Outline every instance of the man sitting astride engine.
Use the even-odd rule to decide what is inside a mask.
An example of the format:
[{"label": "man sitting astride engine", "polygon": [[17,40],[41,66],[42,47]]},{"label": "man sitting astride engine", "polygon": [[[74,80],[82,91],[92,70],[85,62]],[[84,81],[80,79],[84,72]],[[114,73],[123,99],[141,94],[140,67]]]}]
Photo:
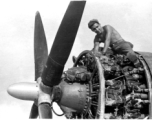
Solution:
[{"label": "man sitting astride engine", "polygon": [[[130,61],[134,63],[135,67],[140,67],[140,63],[137,56],[136,55],[132,48],[133,48],[133,44],[131,44],[131,43],[124,40],[120,35],[112,26],[108,25],[106,25],[102,27],[98,21],[99,20],[94,19],[92,20],[88,23],[88,27],[94,32],[98,35],[95,36],[94,43],[94,48],[93,50],[94,54],[98,56],[102,54],[103,55],[105,55],[107,51],[108,47],[110,47],[115,54],[122,54],[126,55],[126,56]],[[99,53],[99,45],[101,42],[104,43],[104,47],[101,53]]]}]

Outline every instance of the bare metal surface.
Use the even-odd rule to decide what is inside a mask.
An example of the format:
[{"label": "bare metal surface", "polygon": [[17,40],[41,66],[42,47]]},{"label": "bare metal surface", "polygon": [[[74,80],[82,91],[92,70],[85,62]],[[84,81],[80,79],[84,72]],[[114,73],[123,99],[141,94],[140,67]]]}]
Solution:
[{"label": "bare metal surface", "polygon": [[7,91],[8,91],[9,94],[14,97],[22,100],[29,100],[33,101],[37,99],[38,97],[38,84],[34,83],[28,83],[24,82],[22,83],[17,83],[10,86]]},{"label": "bare metal surface", "polygon": [[63,106],[68,107],[77,111],[78,112],[82,112],[84,108],[86,102],[87,92],[86,85],[82,85],[78,83],[68,84],[67,83],[63,81],[60,85],[61,86],[62,96],[60,101],[59,104]]},{"label": "bare metal surface", "polygon": [[[152,101],[152,82],[151,84],[152,80],[152,53],[142,52],[138,52],[142,55],[143,59],[141,59],[141,61],[144,67],[146,78],[148,84],[146,85],[148,85],[149,93],[149,101],[150,101]],[[149,119],[152,119],[152,106],[151,102],[150,102],[149,107]]]},{"label": "bare metal surface", "polygon": [[39,94],[38,101],[38,105],[42,104],[43,103],[47,103],[51,105],[52,99],[51,101],[51,96],[50,96],[52,92],[52,88],[47,86],[42,83],[41,78],[40,78],[36,81],[38,81],[39,89]]},{"label": "bare metal surface", "polygon": [[104,74],[104,72],[101,64],[99,58],[96,57],[96,61],[97,65],[99,78],[100,84],[100,94],[99,101],[98,105],[100,105],[98,110],[97,113],[98,115],[100,112],[100,117],[98,118],[103,119],[104,119],[105,109],[105,80],[103,72]]}]

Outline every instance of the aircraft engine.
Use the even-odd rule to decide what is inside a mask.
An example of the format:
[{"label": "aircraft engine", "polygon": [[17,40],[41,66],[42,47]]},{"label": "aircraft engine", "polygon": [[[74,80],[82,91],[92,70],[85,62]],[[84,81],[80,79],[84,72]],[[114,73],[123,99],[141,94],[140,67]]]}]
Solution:
[{"label": "aircraft engine", "polygon": [[[67,118],[98,119],[98,118],[111,119],[142,119],[148,117],[148,115],[150,119],[151,113],[151,106],[150,102],[151,98],[150,92],[151,88],[151,77],[149,69],[146,60],[145,62],[146,57],[143,57],[141,54],[137,53],[142,66],[137,68],[123,55],[115,55],[111,52],[107,53],[107,55],[103,57],[97,58],[93,55],[91,51],[84,51],[78,56],[76,61],[73,67],[64,72],[62,76],[62,81],[59,85],[55,87],[54,92],[54,101],[58,102],[61,108],[64,112]],[[101,79],[100,74],[101,74],[105,77]],[[103,69],[103,73],[100,69],[100,67]],[[99,62],[98,64],[97,60],[98,58]]]}]

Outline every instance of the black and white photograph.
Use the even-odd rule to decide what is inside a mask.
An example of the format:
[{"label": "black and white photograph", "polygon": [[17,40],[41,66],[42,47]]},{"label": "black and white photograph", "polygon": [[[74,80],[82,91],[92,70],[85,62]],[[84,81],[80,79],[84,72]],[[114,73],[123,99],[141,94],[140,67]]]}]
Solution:
[{"label": "black and white photograph", "polygon": [[152,32],[152,0],[44,0],[0,0],[0,79],[1,83],[0,88],[0,119],[61,119],[148,119],[152,119]]}]

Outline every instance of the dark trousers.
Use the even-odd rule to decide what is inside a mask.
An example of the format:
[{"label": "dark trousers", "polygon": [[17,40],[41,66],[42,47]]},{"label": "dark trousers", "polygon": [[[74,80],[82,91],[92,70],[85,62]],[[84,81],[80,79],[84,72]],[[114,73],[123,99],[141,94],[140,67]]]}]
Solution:
[{"label": "dark trousers", "polygon": [[118,43],[112,45],[112,50],[113,50],[115,54],[122,54],[126,55],[127,58],[134,63],[135,62],[136,62],[138,58],[137,57],[135,53],[132,48],[133,48],[133,44],[129,43],[131,42],[124,41],[122,41]]}]

